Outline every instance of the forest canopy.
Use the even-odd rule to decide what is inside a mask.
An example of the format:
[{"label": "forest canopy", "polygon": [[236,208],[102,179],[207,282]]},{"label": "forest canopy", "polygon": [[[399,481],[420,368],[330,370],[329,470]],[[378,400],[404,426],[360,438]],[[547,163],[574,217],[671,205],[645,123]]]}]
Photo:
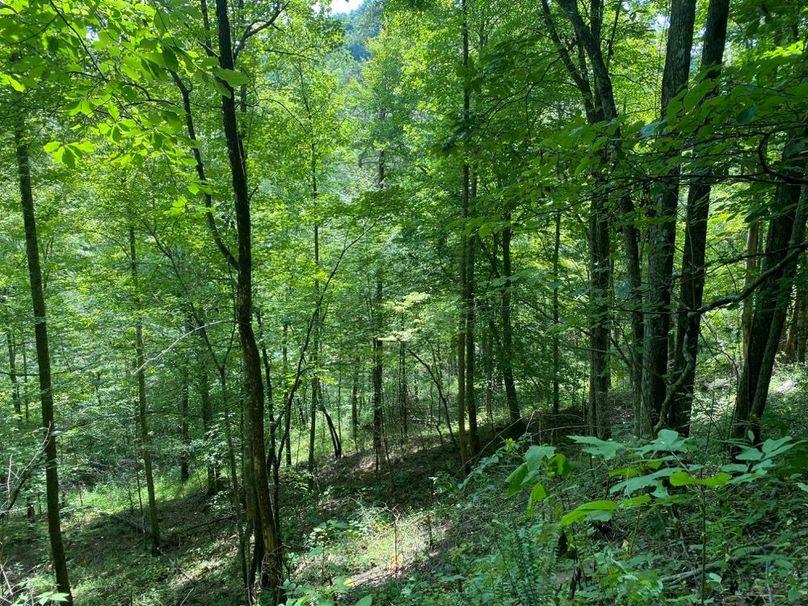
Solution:
[{"label": "forest canopy", "polygon": [[34,605],[542,605],[806,604],[808,596],[808,5],[795,0],[0,0],[0,465],[0,606]]}]

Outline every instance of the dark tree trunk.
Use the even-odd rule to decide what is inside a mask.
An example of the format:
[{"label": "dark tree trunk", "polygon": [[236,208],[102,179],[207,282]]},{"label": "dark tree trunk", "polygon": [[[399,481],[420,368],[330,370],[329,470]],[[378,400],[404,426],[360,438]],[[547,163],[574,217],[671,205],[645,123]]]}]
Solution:
[{"label": "dark tree trunk", "polygon": [[15,132],[16,154],[26,246],[35,328],[35,338],[44,439],[47,515],[52,562],[59,592],[66,594],[65,603],[69,606],[73,604],[59,514],[59,485],[57,465],[57,448],[49,346],[47,326],[47,317],[39,255],[38,240],[31,179],[28,146],[21,117]]},{"label": "dark tree trunk", "polygon": [[352,438],[354,442],[355,450],[359,451],[358,441],[359,409],[359,361],[358,358],[354,360],[354,365],[352,377],[351,402],[351,424]]},{"label": "dark tree trunk", "polygon": [[[760,422],[764,412],[774,363],[786,318],[798,262],[797,248],[803,244],[806,218],[808,214],[808,186],[795,184],[793,179],[781,183],[777,188],[770,218],[762,269],[768,277],[756,293],[754,311],[748,349],[737,393],[732,432],[735,439],[744,439],[748,431],[752,431],[754,443],[760,442]],[[780,173],[790,177],[806,176],[808,166],[801,157],[799,141],[805,138],[804,132],[786,141]]]},{"label": "dark tree trunk", "polygon": [[[694,393],[701,316],[695,310],[702,306],[705,277],[705,258],[711,187],[712,170],[697,167],[699,175],[691,179],[688,194],[684,249],[680,282],[680,296],[678,312],[674,361],[670,399],[670,414],[663,424],[685,435],[689,434],[692,405]],[[707,21],[702,52],[701,67],[705,79],[715,82],[720,74],[725,44],[730,0],[711,0],[708,9]],[[699,162],[699,149],[694,152],[693,162]],[[715,88],[707,97],[715,95]]]},{"label": "dark tree trunk", "polygon": [[[653,221],[649,229],[648,278],[645,329],[643,380],[643,402],[647,419],[643,419],[647,428],[659,429],[665,421],[662,409],[666,399],[669,355],[669,336],[671,321],[671,296],[673,281],[673,264],[675,249],[676,223],[679,192],[679,168],[677,163],[659,182],[659,191],[655,197],[652,211]],[[678,93],[687,87],[689,72],[695,14],[695,0],[672,0],[661,99],[661,118],[665,118],[669,103]]]},{"label": "dark tree trunk", "polygon": [[[284,576],[282,546],[276,527],[274,509],[278,504],[272,502],[266,465],[264,441],[264,388],[261,373],[260,355],[252,325],[252,258],[250,204],[245,161],[236,115],[235,92],[227,81],[219,80],[227,93],[221,96],[223,128],[227,145],[234,197],[238,240],[236,316],[244,364],[245,393],[247,401],[250,452],[261,531],[267,558],[267,574],[270,585],[272,605],[283,602],[283,580]],[[219,67],[226,70],[235,70],[227,0],[216,0],[216,11],[218,26]]]},{"label": "dark tree trunk", "polygon": [[590,384],[587,417],[590,433],[602,439],[608,438],[610,431],[610,421],[608,407],[608,397],[610,382],[609,343],[610,330],[609,295],[611,262],[608,214],[601,198],[596,198],[592,205],[590,217],[590,270],[591,274],[590,295]]},{"label": "dark tree trunk", "polygon": [[501,295],[500,308],[500,314],[502,326],[502,341],[500,361],[510,423],[513,434],[518,435],[522,433],[523,427],[520,408],[518,402],[513,369],[513,330],[511,314],[512,298],[512,277],[513,273],[511,251],[512,228],[511,223],[511,215],[509,211],[505,216],[506,225],[502,233],[501,241],[503,261],[503,269],[502,278],[504,282]]},{"label": "dark tree trunk", "polygon": [[[564,64],[582,95],[582,99],[589,123],[614,122],[618,117],[612,82],[607,62],[602,52],[602,4],[598,1],[592,3],[592,13],[589,26],[585,25],[576,0],[559,0],[560,5],[573,27],[580,53],[588,58],[594,82],[592,87],[584,60],[580,62],[580,70],[573,62],[566,47],[555,29],[547,0],[542,0],[542,11],[554,42]],[[620,194],[616,200],[620,215],[619,227],[623,237],[626,270],[629,283],[628,306],[631,311],[632,338],[630,362],[631,381],[634,393],[635,429],[640,434],[643,429],[643,408],[642,397],[645,326],[641,262],[639,244],[639,234],[635,224],[638,217],[631,197],[627,194]],[[617,169],[622,161],[622,136],[618,126],[611,139],[609,153],[604,155],[604,164],[611,170]]]}]

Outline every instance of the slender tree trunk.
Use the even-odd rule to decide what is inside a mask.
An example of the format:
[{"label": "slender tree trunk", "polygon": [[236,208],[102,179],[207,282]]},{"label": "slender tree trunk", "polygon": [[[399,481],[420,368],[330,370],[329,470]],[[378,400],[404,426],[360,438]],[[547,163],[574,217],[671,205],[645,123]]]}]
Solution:
[{"label": "slender tree trunk", "polygon": [[609,300],[610,272],[610,244],[608,214],[602,199],[598,197],[593,201],[590,216],[590,271],[591,275],[590,294],[591,315],[590,320],[590,385],[587,417],[590,433],[602,439],[608,438],[610,431],[610,422],[608,408],[608,395],[610,383],[609,347],[610,325]]},{"label": "slender tree trunk", "polygon": [[383,416],[382,387],[383,369],[382,364],[383,344],[380,333],[381,329],[381,310],[383,291],[382,271],[380,267],[377,271],[376,288],[374,299],[374,323],[373,350],[373,367],[371,380],[373,389],[373,443],[376,471],[380,469],[383,444]]},{"label": "slender tree trunk", "polygon": [[[292,467],[291,435],[292,401],[292,394],[288,391],[284,397],[284,437],[286,445],[285,453],[286,457],[286,466]],[[289,375],[288,346],[289,322],[285,321],[283,325],[282,362],[282,367],[284,375],[284,383],[285,385]],[[282,442],[281,447],[284,447]]]},{"label": "slender tree trunk", "polygon": [[189,361],[186,357],[180,370],[180,378],[181,382],[180,391],[179,414],[180,418],[180,437],[183,449],[180,459],[180,482],[186,482],[189,478],[190,443],[189,424],[189,378],[188,365]]},{"label": "slender tree trunk", "polygon": [[141,304],[139,292],[138,262],[134,227],[129,226],[129,235],[130,268],[134,297],[133,303],[136,315],[135,326],[135,371],[137,382],[138,424],[139,424],[141,455],[143,460],[148,499],[151,547],[152,555],[160,555],[160,534],[151,456],[151,437],[148,425],[148,411],[145,372],[146,359],[141,314]]},{"label": "slender tree trunk", "polygon": [[[210,440],[210,434],[213,416],[213,409],[210,394],[209,378],[207,361],[203,360],[199,365],[198,387],[200,400],[202,427],[205,445],[208,445]],[[206,466],[207,474],[207,492],[208,496],[213,496],[218,490],[217,473],[215,465],[209,461]]]},{"label": "slender tree trunk", "polygon": [[[309,447],[308,456],[308,468],[313,477],[315,469],[315,454],[316,422],[318,410],[322,407],[321,399],[320,374],[321,332],[320,285],[319,279],[315,277],[314,284],[315,308],[313,324],[312,364],[312,376],[311,380],[312,392],[310,415]],[[315,145],[311,144],[311,177],[312,201],[316,205],[319,192],[316,165]],[[313,236],[315,272],[319,272],[320,266],[319,239],[319,225],[315,223]]]},{"label": "slender tree trunk", "polygon": [[795,328],[796,333],[795,342],[795,361],[800,364],[805,364],[806,360],[806,345],[808,341],[808,285],[806,281],[808,278],[808,268],[804,263],[801,270],[801,276],[802,280],[797,284],[797,298],[800,312],[795,319]]},{"label": "slender tree trunk", "polygon": [[554,331],[552,340],[553,362],[553,385],[552,408],[554,414],[558,414],[560,410],[560,337],[559,333],[560,327],[560,309],[559,304],[560,274],[559,270],[560,260],[561,212],[559,210],[555,215],[555,234],[553,254],[553,291],[552,302],[553,324]]},{"label": "slender tree trunk", "polygon": [[35,338],[44,439],[47,514],[52,563],[59,592],[66,594],[65,604],[72,606],[73,601],[69,579],[59,513],[59,485],[57,463],[57,448],[49,346],[47,326],[47,317],[39,255],[38,239],[31,179],[28,144],[25,138],[23,117],[20,117],[15,132],[16,155],[26,244],[26,249],[34,317]]},{"label": "slender tree trunk", "polygon": [[503,271],[502,278],[504,282],[501,295],[500,306],[500,314],[502,326],[502,341],[500,361],[511,430],[514,435],[520,435],[524,429],[518,402],[513,370],[513,330],[511,314],[512,298],[512,277],[513,273],[511,251],[512,228],[510,210],[505,215],[505,226],[502,233],[501,243],[503,262]]},{"label": "slender tree trunk", "polygon": [[[272,502],[266,465],[263,416],[264,408],[264,388],[261,373],[260,357],[252,324],[252,258],[250,204],[245,161],[237,121],[234,90],[226,80],[219,80],[227,92],[221,96],[223,126],[228,150],[229,162],[235,201],[235,210],[238,239],[238,268],[236,314],[244,364],[245,386],[249,419],[249,441],[262,536],[267,556],[267,574],[270,585],[272,605],[283,602],[283,582],[284,576],[282,546],[275,525],[274,509],[278,504]],[[218,26],[219,67],[226,70],[235,70],[227,0],[216,0],[216,11]]]},{"label": "slender tree trunk", "polygon": [[[705,277],[705,258],[711,187],[712,170],[697,168],[699,175],[691,179],[689,187],[685,228],[685,240],[682,267],[672,383],[673,392],[666,397],[671,399],[670,412],[664,424],[688,436],[694,394],[700,325],[700,315],[694,311],[702,306]],[[705,79],[716,82],[720,74],[725,44],[730,0],[711,0],[708,9],[707,21],[702,52],[701,66]],[[699,161],[699,149],[694,152],[694,161]],[[712,97],[715,93],[714,89],[706,98]]]},{"label": "slender tree trunk", "polygon": [[11,392],[14,411],[18,418],[22,418],[22,413],[20,393],[17,376],[16,363],[16,343],[13,329],[9,327],[6,334],[8,351],[9,367],[9,377],[11,384]]},{"label": "slender tree trunk", "polygon": [[408,389],[407,378],[406,355],[406,349],[404,341],[399,341],[399,353],[398,368],[399,372],[398,397],[399,412],[402,426],[402,436],[405,440],[408,435]]},{"label": "slender tree trunk", "polygon": [[[559,4],[571,23],[577,39],[579,55],[588,57],[595,86],[590,85],[589,71],[583,61],[579,61],[580,69],[573,61],[567,48],[556,31],[547,0],[542,0],[542,10],[544,18],[563,63],[580,91],[589,124],[596,124],[602,121],[616,122],[618,117],[611,78],[607,62],[602,53],[602,4],[594,2],[589,26],[585,25],[576,0],[559,0]],[[629,285],[628,305],[631,311],[632,340],[630,361],[631,381],[634,394],[635,430],[638,434],[645,431],[642,392],[645,331],[642,277],[638,230],[636,226],[638,215],[630,195],[617,195],[617,205],[620,212],[620,230],[623,236],[624,252]],[[623,160],[621,131],[618,126],[611,140],[609,153],[604,155],[604,164],[611,170],[617,169]]]},{"label": "slender tree trunk", "polygon": [[[482,353],[485,376],[485,412],[492,429],[494,425],[493,413],[494,363],[494,357],[493,353],[494,345],[494,332],[493,319],[488,320],[488,329],[485,334]],[[430,415],[432,408],[430,404]]]},{"label": "slender tree trunk", "polygon": [[[465,332],[466,342],[465,353],[467,369],[465,374],[466,406],[468,413],[469,426],[468,437],[468,455],[472,464],[480,452],[477,412],[476,387],[476,314],[475,269],[475,261],[478,236],[474,233],[469,235],[467,244],[468,260],[466,266],[467,275],[465,283],[466,289],[466,321]],[[477,177],[474,173],[471,178],[471,184],[468,209],[468,216],[473,215],[473,208],[476,204]]]},{"label": "slender tree trunk", "polygon": [[359,401],[359,360],[357,357],[354,361],[354,365],[352,379],[351,402],[351,427],[355,450],[359,451],[358,440],[358,434],[359,416],[358,411]]},{"label": "slender tree trunk", "polygon": [[[793,253],[794,248],[803,244],[806,218],[808,214],[808,186],[801,187],[792,181],[782,183],[777,187],[767,237],[762,269],[764,273],[773,272],[756,293],[754,312],[747,354],[739,383],[731,435],[737,439],[744,439],[750,430],[753,435],[753,441],[760,442],[760,422],[765,409],[773,367],[787,313],[797,267],[798,259]],[[808,175],[808,167],[799,155],[802,146],[795,144],[806,136],[802,131],[785,144],[781,172],[789,176]]]},{"label": "slender tree trunk", "polygon": [[[643,399],[648,416],[647,427],[659,428],[665,421],[662,409],[666,399],[669,355],[669,336],[671,320],[670,308],[672,287],[680,172],[678,162],[660,181],[660,192],[655,199],[652,213],[654,220],[649,230],[648,279],[645,331],[643,381]],[[695,0],[672,0],[661,99],[661,118],[665,118],[669,103],[688,83],[695,14]]]},{"label": "slender tree trunk", "polygon": [[[746,262],[746,271],[744,288],[748,288],[757,279],[760,268],[760,261],[758,256],[760,251],[760,222],[756,220],[749,225],[747,239],[746,253],[747,257]],[[748,350],[752,327],[752,323],[754,315],[754,297],[749,297],[743,301],[742,316],[742,355],[744,360],[746,359]]]}]

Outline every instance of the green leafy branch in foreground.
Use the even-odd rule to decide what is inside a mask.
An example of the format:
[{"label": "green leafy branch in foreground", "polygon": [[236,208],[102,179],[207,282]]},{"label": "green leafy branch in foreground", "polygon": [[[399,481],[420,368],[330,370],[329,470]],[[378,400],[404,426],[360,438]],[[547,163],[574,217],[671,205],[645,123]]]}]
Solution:
[{"label": "green leafy branch in foreground", "polygon": [[[609,487],[609,493],[615,498],[586,502],[563,514],[558,521],[563,528],[583,521],[608,521],[615,510],[647,505],[667,506],[688,501],[692,495],[688,492],[671,494],[667,487],[702,487],[712,489],[751,482],[764,476],[775,467],[777,459],[800,443],[789,437],[767,440],[758,448],[746,445],[741,446],[735,462],[712,469],[703,464],[687,462],[687,453],[691,451],[693,442],[672,430],[661,429],[655,440],[640,446],[631,446],[611,440],[605,441],[591,436],[569,435],[575,443],[583,445],[582,452],[602,461],[612,461],[621,453],[629,459],[629,464],[610,470],[609,477],[622,479]],[[532,515],[537,504],[551,496],[539,478],[553,479],[566,477],[573,472],[565,454],[557,453],[555,446],[529,446],[523,461],[507,479],[509,496],[530,488],[527,514]]]}]

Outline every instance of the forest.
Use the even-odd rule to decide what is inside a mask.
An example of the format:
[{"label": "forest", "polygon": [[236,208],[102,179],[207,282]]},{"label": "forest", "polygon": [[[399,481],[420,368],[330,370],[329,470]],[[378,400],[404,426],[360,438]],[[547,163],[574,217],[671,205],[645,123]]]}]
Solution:
[{"label": "forest", "polygon": [[0,0],[0,606],[558,606],[807,605],[808,586],[808,5],[804,0]]}]

